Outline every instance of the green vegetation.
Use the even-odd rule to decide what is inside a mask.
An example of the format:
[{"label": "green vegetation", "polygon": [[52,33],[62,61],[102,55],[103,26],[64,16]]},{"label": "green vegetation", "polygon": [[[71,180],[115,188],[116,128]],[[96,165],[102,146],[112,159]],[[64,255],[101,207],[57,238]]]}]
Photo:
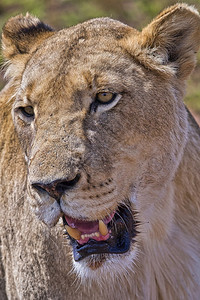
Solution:
[{"label": "green vegetation", "polygon": [[[74,25],[85,20],[96,17],[108,16],[117,19],[134,27],[140,29],[144,26],[164,8],[177,2],[181,2],[183,1],[161,0],[113,0],[1,0],[0,5],[0,28],[2,28],[7,19],[11,16],[14,16],[20,13],[24,14],[28,11],[32,14],[37,16],[50,25],[55,28],[58,29]],[[189,106],[200,115],[200,55],[199,53],[197,66],[191,78],[188,83],[188,92],[185,100],[188,106]],[[200,10],[200,0],[186,0],[187,3],[194,5]],[[2,88],[4,84],[1,75],[0,80],[0,88]]]}]

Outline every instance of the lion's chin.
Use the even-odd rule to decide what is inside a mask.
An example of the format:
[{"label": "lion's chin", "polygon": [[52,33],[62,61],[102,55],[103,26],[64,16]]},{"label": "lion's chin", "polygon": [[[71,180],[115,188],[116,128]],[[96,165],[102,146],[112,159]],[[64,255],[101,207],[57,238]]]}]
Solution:
[{"label": "lion's chin", "polygon": [[[106,231],[105,235],[101,234],[101,227],[98,223],[98,221],[89,222],[77,220],[73,220],[67,216],[63,216],[63,222],[67,229],[68,233],[66,232],[67,236],[70,240],[71,245],[73,249],[74,260],[78,262],[88,257],[92,257],[91,258],[88,263],[88,265],[91,269],[95,269],[102,265],[103,263],[110,254],[114,255],[118,254],[122,254],[128,252],[132,243],[134,243],[134,239],[136,235],[137,231],[136,230],[137,222],[134,220],[133,215],[129,208],[124,205],[120,205],[107,224],[103,224]],[[88,234],[84,234],[79,230],[84,230],[88,232],[94,231],[95,234],[98,232],[95,231],[99,230],[98,237],[95,235],[93,237],[93,233]],[[69,227],[72,223],[74,228]],[[85,238],[79,238],[84,236],[88,236]]]},{"label": "lion's chin", "polygon": [[[107,280],[116,278],[118,279],[124,276],[126,277],[127,273],[130,269],[134,270],[136,259],[137,261],[137,245],[133,243],[127,253],[120,254],[95,254],[87,257],[80,261],[73,260],[73,269],[76,273],[81,279],[82,281],[87,280],[87,283],[96,281],[95,282],[101,286],[101,284],[107,283]],[[112,272],[112,277],[111,275]]]}]

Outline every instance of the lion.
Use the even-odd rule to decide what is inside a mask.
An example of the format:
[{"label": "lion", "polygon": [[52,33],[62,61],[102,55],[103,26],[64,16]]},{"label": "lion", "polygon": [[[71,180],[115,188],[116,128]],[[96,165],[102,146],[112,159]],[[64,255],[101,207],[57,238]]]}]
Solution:
[{"label": "lion", "polygon": [[58,32],[31,15],[12,17],[4,26],[2,34],[2,50],[5,61],[7,84],[1,93],[0,101],[0,149],[1,191],[0,240],[1,244],[0,285],[0,299],[72,299],[115,299],[142,300],[199,299],[200,285],[200,129],[183,102],[186,81],[195,66],[197,53],[200,43],[200,17],[195,7],[180,3],[166,9],[141,31],[109,18],[96,18]]}]

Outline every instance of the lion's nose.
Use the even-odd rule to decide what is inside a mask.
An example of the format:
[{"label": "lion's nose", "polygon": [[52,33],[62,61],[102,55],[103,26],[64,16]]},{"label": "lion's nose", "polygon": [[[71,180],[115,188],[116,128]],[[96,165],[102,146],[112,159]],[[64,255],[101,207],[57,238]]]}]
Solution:
[{"label": "lion's nose", "polygon": [[80,174],[77,174],[76,177],[71,180],[56,180],[50,183],[46,184],[40,183],[41,182],[32,183],[32,187],[36,189],[40,192],[43,191],[43,192],[45,191],[52,197],[59,201],[59,200],[66,190],[68,190],[74,187],[79,180],[80,178]]}]

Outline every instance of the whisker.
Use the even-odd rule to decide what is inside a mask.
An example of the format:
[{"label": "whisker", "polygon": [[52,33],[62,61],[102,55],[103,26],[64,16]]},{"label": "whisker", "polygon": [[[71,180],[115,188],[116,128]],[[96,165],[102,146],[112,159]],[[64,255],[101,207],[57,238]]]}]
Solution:
[{"label": "whisker", "polygon": [[116,211],[116,213],[120,218],[124,224],[124,227],[125,225],[127,232],[128,230],[128,228],[122,216]]}]

